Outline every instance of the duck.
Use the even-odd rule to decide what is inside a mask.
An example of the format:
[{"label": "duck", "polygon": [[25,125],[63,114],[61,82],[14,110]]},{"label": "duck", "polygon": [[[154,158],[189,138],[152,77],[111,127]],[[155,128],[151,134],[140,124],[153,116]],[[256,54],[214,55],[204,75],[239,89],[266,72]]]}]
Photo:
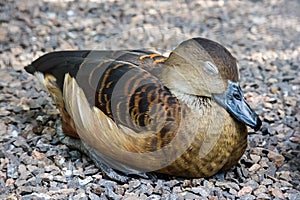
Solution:
[{"label": "duck", "polygon": [[38,58],[24,69],[29,73],[35,75],[42,84],[49,92],[61,115],[58,125],[57,131],[64,144],[80,150],[89,156],[106,176],[119,181],[125,180],[121,174],[144,174],[151,172],[173,176],[191,178],[209,177],[227,170],[236,165],[246,150],[247,144],[248,126],[256,131],[260,129],[262,123],[259,117],[249,106],[239,85],[239,73],[237,61],[226,48],[217,42],[205,38],[197,37],[183,41],[167,56],[155,51],[146,49],[124,50],[86,50],[56,51],[48,53]]}]

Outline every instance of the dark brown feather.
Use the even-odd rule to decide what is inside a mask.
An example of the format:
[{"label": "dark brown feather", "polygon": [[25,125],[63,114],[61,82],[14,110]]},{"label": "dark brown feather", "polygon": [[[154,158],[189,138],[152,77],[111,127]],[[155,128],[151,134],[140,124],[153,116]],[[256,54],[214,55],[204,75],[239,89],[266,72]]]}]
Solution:
[{"label": "dark brown feather", "polygon": [[[74,78],[82,89],[90,105],[97,107],[109,117],[114,120],[116,124],[121,124],[137,132],[150,131],[163,137],[160,143],[160,148],[156,144],[150,145],[154,149],[161,148],[168,143],[170,137],[175,133],[180,120],[180,106],[177,99],[171,93],[168,89],[162,85],[158,78],[158,74],[161,69],[163,63],[166,58],[153,52],[141,50],[136,50],[132,51],[122,51],[118,52],[100,51],[66,51],[49,53],[36,60],[26,70],[30,73],[37,71],[41,72],[47,76],[51,75],[55,77],[56,85],[63,94],[63,82],[65,74],[69,73]],[[58,106],[65,121],[70,119],[62,105]],[[56,92],[53,96],[63,102],[62,96]],[[66,122],[65,131],[73,131]]]}]

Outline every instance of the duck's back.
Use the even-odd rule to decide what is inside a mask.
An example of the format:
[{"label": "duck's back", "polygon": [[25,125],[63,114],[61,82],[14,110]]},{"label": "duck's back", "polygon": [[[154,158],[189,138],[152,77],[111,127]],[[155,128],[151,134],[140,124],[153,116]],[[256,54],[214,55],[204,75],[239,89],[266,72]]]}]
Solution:
[{"label": "duck's back", "polygon": [[[63,120],[64,131],[71,136],[77,136],[76,125],[82,116],[75,115],[71,115],[72,106],[76,98],[81,98],[80,95],[74,95],[74,88],[66,87],[66,75],[77,82],[76,83],[83,92],[91,108],[96,107],[119,126],[128,128],[137,134],[147,132],[152,132],[158,136],[146,142],[143,151],[153,151],[161,148],[169,142],[176,131],[181,117],[181,111],[179,102],[171,93],[167,88],[163,86],[158,76],[166,58],[154,52],[143,50],[134,50],[132,51],[69,51],[53,52],[45,55],[39,58],[25,69],[32,74],[36,72],[42,74],[42,81],[51,94],[62,114]],[[84,109],[79,115],[84,115]],[[104,130],[102,134],[106,134]]]}]

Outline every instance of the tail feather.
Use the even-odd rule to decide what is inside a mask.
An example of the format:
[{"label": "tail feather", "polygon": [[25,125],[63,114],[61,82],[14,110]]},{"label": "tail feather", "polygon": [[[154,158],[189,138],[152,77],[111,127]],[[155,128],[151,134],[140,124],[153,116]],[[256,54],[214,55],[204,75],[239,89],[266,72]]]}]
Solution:
[{"label": "tail feather", "polygon": [[32,74],[36,74],[36,72],[39,72],[45,75],[48,74],[54,76],[59,87],[61,90],[63,87],[63,82],[65,74],[69,73],[72,76],[76,76],[79,67],[84,60],[88,55],[91,52],[88,50],[84,51],[62,51],[52,52],[44,55],[40,57],[34,61],[29,65],[25,67],[25,69],[28,73]]},{"label": "tail feather", "polygon": [[31,74],[34,74],[35,70],[36,71],[34,66],[30,64],[31,65],[29,65],[23,68],[27,71],[25,72],[27,72]]},{"label": "tail feather", "polygon": [[[58,51],[49,53],[42,56],[37,59],[33,62],[32,62],[31,66],[33,66],[35,71],[46,72],[52,69],[57,66],[61,65],[62,64],[70,64],[74,63],[82,62],[85,57],[86,59],[87,55],[91,52],[88,50],[84,51]],[[29,70],[29,74],[32,69],[33,68],[28,66],[24,68]]]}]

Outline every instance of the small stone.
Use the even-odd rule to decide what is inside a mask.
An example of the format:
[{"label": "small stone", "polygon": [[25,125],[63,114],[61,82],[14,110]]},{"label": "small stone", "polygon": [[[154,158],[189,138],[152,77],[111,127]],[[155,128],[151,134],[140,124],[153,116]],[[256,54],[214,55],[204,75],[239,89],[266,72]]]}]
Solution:
[{"label": "small stone", "polygon": [[278,109],[277,111],[280,118],[283,119],[284,119],[286,115],[285,114],[284,110]]},{"label": "small stone", "polygon": [[45,154],[37,151],[38,150],[33,150],[32,153],[32,157],[38,160],[43,159],[45,156]]},{"label": "small stone", "polygon": [[[117,195],[113,190],[113,188],[107,188],[107,190],[105,192],[106,196],[110,199],[120,200],[121,198],[121,196]],[[126,196],[126,193],[125,194]]]},{"label": "small stone", "polygon": [[250,180],[244,185],[246,186],[250,186],[252,189],[253,190],[257,189],[259,186],[259,185],[256,181],[252,180]]},{"label": "small stone", "polygon": [[145,199],[148,200],[160,200],[161,198],[161,196],[154,194],[153,194],[149,196]]},{"label": "small stone", "polygon": [[[35,176],[33,177],[32,177],[26,180],[28,185],[36,186],[40,186],[42,182],[42,180],[35,177]],[[37,191],[39,190],[34,190]]]},{"label": "small stone", "polygon": [[18,176],[18,165],[16,164],[9,163],[7,166],[7,177],[10,178],[17,178]]},{"label": "small stone", "polygon": [[277,167],[281,167],[284,163],[285,158],[281,155],[274,152],[270,151],[267,156],[268,156],[269,159],[276,164]]},{"label": "small stone", "polygon": [[32,193],[32,187],[30,186],[19,186],[17,189],[17,193],[21,195],[23,195],[27,194]]},{"label": "small stone", "polygon": [[67,179],[66,178],[66,177],[58,175],[54,176],[53,175],[53,180],[61,183],[68,183]]},{"label": "small stone", "polygon": [[279,188],[271,188],[270,191],[273,196],[279,198],[284,199],[285,197],[282,192]]},{"label": "small stone", "polygon": [[24,138],[19,136],[19,138],[18,136],[16,140],[13,144],[17,147],[20,147],[24,149],[26,151],[28,151],[30,148],[25,139]]},{"label": "small stone", "polygon": [[129,184],[129,189],[131,190],[136,188],[140,186],[141,184],[142,183],[138,180],[132,180],[134,181],[130,181]]},{"label": "small stone", "polygon": [[93,182],[93,178],[89,176],[90,177],[88,177],[84,179],[82,179],[78,178],[79,185],[81,185],[82,186],[87,184],[91,182],[92,180]]},{"label": "small stone", "polygon": [[100,197],[97,195],[93,193],[90,193],[89,195],[89,199],[92,200],[100,200]]},{"label": "small stone", "polygon": [[34,193],[22,196],[22,200],[29,200],[36,199],[40,199],[47,200],[52,198],[47,194],[43,193],[38,193],[34,192]]},{"label": "small stone", "polygon": [[179,184],[179,181],[174,179],[166,182],[165,181],[165,185],[171,188],[174,187],[174,186]]},{"label": "small stone", "polygon": [[293,137],[291,137],[288,139],[292,142],[300,144],[300,136],[295,135],[297,136]]},{"label": "small stone", "polygon": [[182,190],[180,186],[176,186],[172,188],[172,192],[174,193],[178,193],[182,192]]},{"label": "small stone", "polygon": [[[104,193],[104,189],[100,186],[97,184],[92,184],[91,188],[93,189],[91,191],[96,194],[98,195],[102,195],[100,194]],[[123,196],[123,193],[122,194]]]},{"label": "small stone", "polygon": [[72,170],[66,170],[65,172],[65,176],[69,177],[70,176],[72,175]]},{"label": "small stone", "polygon": [[56,166],[54,165],[48,165],[46,166],[45,166],[44,170],[45,168],[45,172],[49,172],[61,170]]},{"label": "small stone", "polygon": [[14,184],[18,187],[19,187],[26,184],[27,182],[27,180],[21,179],[22,180],[18,179],[17,179]]},{"label": "small stone", "polygon": [[73,170],[72,173],[73,175],[83,177],[84,175],[82,171],[80,170]]},{"label": "small stone", "polygon": [[264,118],[267,122],[271,123],[275,122],[275,117],[270,115],[271,114],[266,114],[265,116],[264,114]]},{"label": "small stone", "polygon": [[68,196],[69,196],[74,193],[75,193],[75,190],[72,188],[68,188],[66,189],[62,189],[51,191],[51,190],[47,193],[51,196],[52,196],[58,193]]},{"label": "small stone", "polygon": [[123,193],[124,195],[125,189],[126,188],[118,186],[115,188],[115,192],[117,195],[121,195],[122,197]]},{"label": "small stone", "polygon": [[42,179],[44,181],[52,181],[54,177],[52,177],[54,176],[48,173],[40,173],[42,174],[38,174],[37,177],[38,178]]},{"label": "small stone", "polygon": [[237,195],[238,193],[235,189],[231,188],[230,187],[229,192],[230,194]]},{"label": "small stone", "polygon": [[240,200],[255,200],[256,199],[254,195],[246,194],[242,196],[241,195]]},{"label": "small stone", "polygon": [[253,191],[254,195],[257,195],[261,193],[266,193],[267,191],[267,190],[266,186],[262,185],[260,185],[255,191],[254,189],[254,193]]},{"label": "small stone", "polygon": [[78,194],[77,194],[72,198],[75,200],[88,200],[88,199],[85,193],[83,192],[85,191],[78,191],[80,192],[76,191]]},{"label": "small stone", "polygon": [[55,156],[54,159],[55,164],[59,166],[64,166],[65,162],[65,158],[61,156],[57,155],[59,156]]},{"label": "small stone", "polygon": [[245,168],[244,165],[241,165],[240,169],[241,173],[244,177],[248,177],[249,173],[248,169]]},{"label": "small stone", "polygon": [[182,184],[182,187],[190,187],[191,185],[191,180],[184,180]]},{"label": "small stone", "polygon": [[268,102],[265,102],[264,105],[266,108],[271,109],[273,108],[273,104]]},{"label": "small stone", "polygon": [[156,183],[156,187],[155,185],[153,192],[158,194],[162,194],[163,190],[163,185],[162,180],[158,180]]},{"label": "small stone", "polygon": [[290,171],[280,171],[282,172],[278,172],[279,177],[284,180],[289,182],[292,181],[290,174],[291,174]]},{"label": "small stone", "polygon": [[264,193],[260,193],[256,195],[256,199],[261,200],[267,200],[271,199],[268,194]]},{"label": "small stone", "polygon": [[6,110],[3,108],[1,108],[0,111],[0,116],[6,116],[10,114],[11,112],[7,110]]},{"label": "small stone", "polygon": [[207,196],[208,198],[209,194],[205,189],[200,186],[198,187],[192,187],[191,190],[193,193],[201,195],[201,196],[206,198]]},{"label": "small stone", "polygon": [[[281,186],[286,187],[293,187],[293,185],[289,182],[283,180],[279,180],[279,181],[281,185]],[[292,179],[291,181],[293,181]]]},{"label": "small stone", "polygon": [[251,194],[253,189],[252,188],[251,186],[246,186],[242,188],[242,189],[238,191],[238,196],[242,196],[247,194]]},{"label": "small stone", "polygon": [[24,164],[20,164],[18,168],[18,173],[21,174],[25,173],[27,170],[25,165]]},{"label": "small stone", "polygon": [[277,86],[272,86],[270,87],[270,91],[272,94],[276,94],[278,91],[279,90]]},{"label": "small stone", "polygon": [[93,169],[88,169],[84,171],[84,174],[87,175],[92,175],[96,174],[99,170],[96,168],[91,168]]},{"label": "small stone", "polygon": [[11,178],[8,178],[5,183],[6,186],[13,185],[15,182],[15,180]]},{"label": "small stone", "polygon": [[268,168],[269,167],[268,162],[269,162],[268,158],[264,157],[262,157],[258,164],[260,164],[262,168]]},{"label": "small stone", "polygon": [[260,169],[262,167],[258,164],[256,163],[252,165],[249,169],[250,172],[254,172]]},{"label": "small stone", "polygon": [[250,155],[251,160],[255,163],[259,162],[259,161],[261,158],[259,155],[251,154]]},{"label": "small stone", "polygon": [[152,194],[154,189],[152,185],[149,183],[146,185],[145,192],[144,193],[148,194],[146,195],[151,195]]},{"label": "small stone", "polygon": [[300,198],[300,192],[296,192],[298,193],[289,194],[289,198],[287,199],[292,200],[299,200]]},{"label": "small stone", "polygon": [[5,41],[8,36],[8,30],[7,30],[3,28],[1,28],[0,31],[0,41],[3,42]]},{"label": "small stone", "polygon": [[240,190],[240,187],[237,183],[233,182],[228,182],[228,186],[231,188],[235,189],[236,190]]},{"label": "small stone", "polygon": [[187,199],[198,199],[201,197],[190,192],[185,192],[183,195],[184,198]]},{"label": "small stone", "polygon": [[138,199],[138,194],[126,192],[122,199],[125,200],[133,200]]},{"label": "small stone", "polygon": [[267,178],[268,179],[264,179],[261,183],[263,185],[267,185],[265,186],[269,185],[272,185],[273,183],[273,181],[272,180]]},{"label": "small stone", "polygon": [[27,168],[31,173],[36,174],[36,171],[42,170],[41,169],[34,165],[27,165]]}]

